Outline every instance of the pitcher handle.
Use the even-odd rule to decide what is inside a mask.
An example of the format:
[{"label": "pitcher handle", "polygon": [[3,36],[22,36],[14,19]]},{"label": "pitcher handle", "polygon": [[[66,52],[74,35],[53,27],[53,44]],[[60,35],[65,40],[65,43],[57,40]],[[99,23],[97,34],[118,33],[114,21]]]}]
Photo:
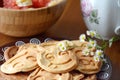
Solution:
[{"label": "pitcher handle", "polygon": [[115,28],[115,34],[120,35],[120,26],[119,26]]}]

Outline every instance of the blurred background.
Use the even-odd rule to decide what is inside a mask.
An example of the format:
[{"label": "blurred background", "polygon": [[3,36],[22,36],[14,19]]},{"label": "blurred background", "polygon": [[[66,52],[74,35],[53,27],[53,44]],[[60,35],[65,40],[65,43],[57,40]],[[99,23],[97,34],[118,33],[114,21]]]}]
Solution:
[{"label": "blurred background", "polygon": [[[80,0],[68,0],[67,4],[66,5],[65,9],[62,16],[61,17],[53,27],[51,28],[46,32],[45,32],[47,36],[52,37],[56,36],[57,34],[57,37],[61,38],[74,39],[78,39],[79,35],[86,32],[86,28],[87,29],[83,20],[80,6]],[[0,35],[2,39],[0,42],[1,45],[3,45],[7,43],[15,41],[20,39],[22,38],[17,38],[4,35],[0,33]],[[37,35],[38,37],[41,35]]]},{"label": "blurred background", "polygon": [[[78,38],[81,33],[85,33],[86,29],[85,24],[83,20],[80,6],[80,0],[68,0],[68,2],[65,9],[63,14],[62,16],[56,24],[50,29],[47,31],[49,32],[48,35],[53,36],[57,34],[58,36],[59,34],[59,37],[71,39],[78,39]],[[62,31],[65,30],[64,32]]]}]

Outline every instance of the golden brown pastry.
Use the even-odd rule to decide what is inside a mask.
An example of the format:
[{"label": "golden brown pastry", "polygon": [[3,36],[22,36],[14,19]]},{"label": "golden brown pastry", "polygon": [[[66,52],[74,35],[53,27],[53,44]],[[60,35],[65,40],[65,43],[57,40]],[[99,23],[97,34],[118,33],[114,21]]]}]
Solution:
[{"label": "golden brown pastry", "polygon": [[44,52],[38,55],[37,56],[37,61],[39,66],[49,72],[56,73],[61,73],[70,71],[76,68],[78,64],[77,58],[71,50],[63,51],[59,51],[58,46],[57,48],[57,43],[59,42],[54,42],[50,43],[51,42],[47,43],[44,43],[40,45],[44,48]]},{"label": "golden brown pastry", "polygon": [[39,68],[36,69],[36,70],[31,73],[27,79],[28,80],[70,80],[71,75],[69,74],[71,73],[65,73],[57,74],[51,73]]},{"label": "golden brown pastry", "polygon": [[[101,61],[96,61],[94,60],[94,56],[92,55],[84,55],[83,52],[86,48],[87,50],[87,44],[89,43],[85,42],[81,43],[82,42],[75,41],[73,42],[77,44],[75,48],[73,49],[75,54],[77,57],[79,61],[78,67],[75,69],[78,70],[83,73],[86,74],[94,74],[100,71],[102,65],[102,61],[100,60]],[[89,53],[92,52],[96,51],[95,50],[95,48],[91,48]]]},{"label": "golden brown pastry", "polygon": [[[96,73],[98,73],[100,70],[102,65],[102,61],[100,60],[96,61],[94,60],[94,56],[96,49],[95,47],[90,48],[88,47],[89,43],[87,42],[80,42],[79,40],[67,41],[69,40],[64,40],[62,41],[55,41],[45,42],[39,45],[35,44],[31,44],[29,43],[19,46],[20,47],[13,46],[7,49],[4,54],[5,56],[6,62],[1,65],[0,80],[40,80],[97,80]],[[28,77],[29,71],[34,71],[29,75]],[[19,73],[21,72],[25,72],[23,74]],[[86,55],[86,50],[88,50],[87,54]],[[77,71],[77,72],[75,71],[76,69]],[[22,76],[23,78],[23,79],[21,78]],[[28,73],[27,75],[25,74]],[[4,74],[5,73],[7,74]]]},{"label": "golden brown pastry", "polygon": [[13,74],[19,72],[27,72],[32,70],[36,68],[37,66],[38,68],[38,66],[37,62],[36,57],[38,53],[39,52],[37,46],[39,45],[30,44],[27,44],[20,46],[20,49],[18,49],[17,54],[11,58],[1,65],[1,71],[8,74]]},{"label": "golden brown pastry", "polygon": [[27,73],[21,73],[11,74],[9,75],[4,73],[0,71],[0,80],[27,80],[28,75],[29,77],[29,72]]},{"label": "golden brown pastry", "polygon": [[72,76],[72,80],[81,80],[86,76],[84,74],[78,71],[73,70],[73,71],[70,72],[71,76]]},{"label": "golden brown pastry", "polygon": [[97,80],[97,78],[96,74],[84,74],[78,71],[74,70],[70,72],[71,76],[72,76],[72,80]]},{"label": "golden brown pastry", "polygon": [[17,53],[19,47],[15,46],[10,46],[12,47],[7,48],[4,53],[4,57],[6,61],[12,57]]}]

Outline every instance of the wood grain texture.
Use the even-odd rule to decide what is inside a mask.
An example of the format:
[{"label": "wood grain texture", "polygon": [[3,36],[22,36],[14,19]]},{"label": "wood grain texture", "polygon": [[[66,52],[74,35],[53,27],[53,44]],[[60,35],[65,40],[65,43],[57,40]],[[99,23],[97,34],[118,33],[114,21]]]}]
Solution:
[{"label": "wood grain texture", "polygon": [[67,1],[66,0],[62,0],[55,4],[56,5],[41,8],[31,9],[18,10],[12,9],[0,8],[0,32],[5,34],[8,35],[18,37],[22,37],[34,35],[38,34],[43,32],[49,28],[54,24],[56,23],[56,22],[59,18],[63,12]]},{"label": "wood grain texture", "polygon": [[[74,39],[78,39],[79,35],[83,33],[85,33],[86,29],[87,30],[84,22],[82,16],[80,9],[80,1],[78,0],[69,0],[66,7],[64,12],[60,19],[59,20],[54,26],[44,33],[46,35],[49,37],[57,37],[61,38]],[[112,63],[113,69],[113,71],[112,76],[110,80],[120,80],[120,75],[119,77],[120,73],[120,41],[118,41],[114,43],[111,48],[107,48],[105,52],[110,58]],[[21,39],[21,38],[10,37],[2,34],[0,34],[0,46],[1,46],[7,43]],[[36,36],[32,36],[35,37],[39,37],[42,35],[38,35]]]}]

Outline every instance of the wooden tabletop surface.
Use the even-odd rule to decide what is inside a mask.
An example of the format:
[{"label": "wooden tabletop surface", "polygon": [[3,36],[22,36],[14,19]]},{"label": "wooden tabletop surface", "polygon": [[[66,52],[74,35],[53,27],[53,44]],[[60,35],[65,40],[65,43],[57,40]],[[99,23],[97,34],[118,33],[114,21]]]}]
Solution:
[{"label": "wooden tabletop surface", "polygon": [[[70,39],[78,39],[79,35],[86,32],[87,29],[83,20],[82,15],[80,9],[80,1],[78,0],[68,0],[68,1],[67,5],[63,14],[57,23],[50,29],[46,32],[43,34],[49,37],[56,37]],[[120,80],[120,41],[118,41],[114,43],[111,48],[107,48],[105,51],[105,52],[110,59],[111,59],[113,70],[112,75],[110,80]],[[18,38],[6,36],[7,35],[0,34],[0,46],[2,46],[6,44],[17,40],[21,39],[23,38]],[[42,35],[38,35],[36,36],[32,36],[35,37],[39,37]]]}]

